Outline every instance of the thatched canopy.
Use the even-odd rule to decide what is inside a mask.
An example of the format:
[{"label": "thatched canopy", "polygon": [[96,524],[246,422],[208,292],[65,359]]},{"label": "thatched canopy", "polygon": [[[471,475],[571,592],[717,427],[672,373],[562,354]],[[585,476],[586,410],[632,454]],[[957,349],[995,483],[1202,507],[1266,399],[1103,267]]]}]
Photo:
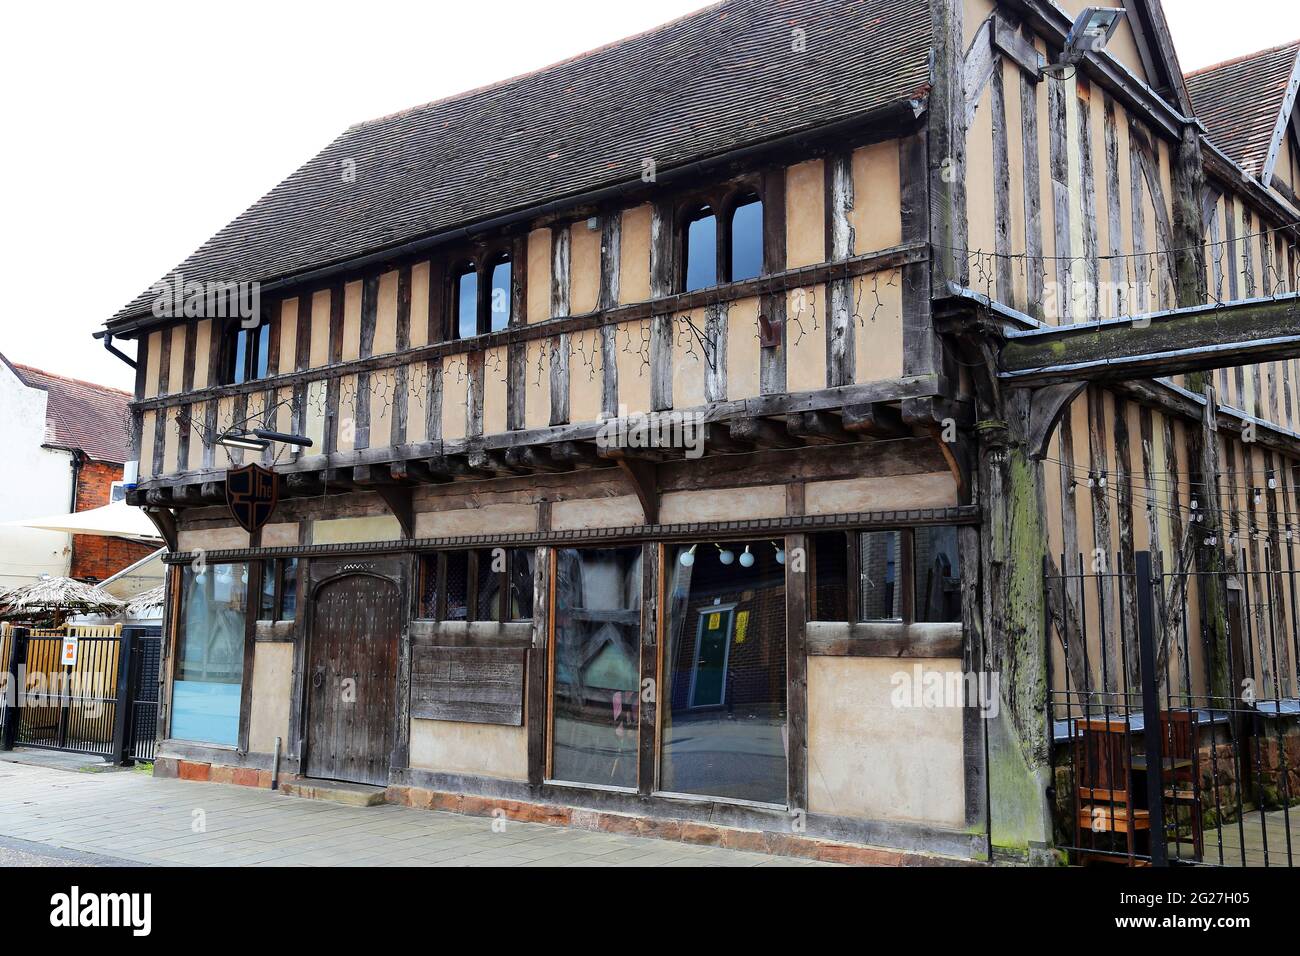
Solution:
[{"label": "thatched canopy", "polygon": [[109,615],[118,613],[125,604],[100,587],[88,584],[66,577],[51,577],[12,590],[0,598],[0,620],[23,621],[41,625],[59,625],[69,616],[76,614],[94,614]]},{"label": "thatched canopy", "polygon": [[137,617],[147,617],[151,611],[159,610],[163,607],[165,595],[165,585],[159,585],[136,594],[128,603],[126,609],[128,616]]}]

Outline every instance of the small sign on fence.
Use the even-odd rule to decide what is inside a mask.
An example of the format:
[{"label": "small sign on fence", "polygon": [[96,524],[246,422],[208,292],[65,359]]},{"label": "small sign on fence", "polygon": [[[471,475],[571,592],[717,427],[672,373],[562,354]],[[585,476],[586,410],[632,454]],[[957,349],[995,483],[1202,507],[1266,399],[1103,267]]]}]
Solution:
[{"label": "small sign on fence", "polygon": [[70,635],[62,640],[61,660],[61,664],[69,666],[76,665],[78,659],[79,639],[75,636]]}]

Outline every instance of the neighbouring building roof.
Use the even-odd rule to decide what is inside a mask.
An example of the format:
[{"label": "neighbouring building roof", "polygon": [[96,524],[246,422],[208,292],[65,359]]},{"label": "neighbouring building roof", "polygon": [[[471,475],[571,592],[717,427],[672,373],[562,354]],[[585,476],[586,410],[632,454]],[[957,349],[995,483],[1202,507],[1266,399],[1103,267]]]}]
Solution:
[{"label": "neighbouring building roof", "polygon": [[1300,40],[1247,55],[1187,74],[1186,82],[1196,116],[1205,124],[1211,140],[1250,175],[1258,177],[1263,169],[1288,87],[1300,54]]},{"label": "neighbouring building roof", "polygon": [[77,449],[93,460],[122,464],[131,457],[127,425],[130,394],[124,391],[80,380],[57,375],[20,364],[6,363],[27,387],[45,390],[48,395],[46,415],[45,444],[68,449]]},{"label": "neighbouring building roof", "polygon": [[[659,27],[514,79],[353,126],[173,269],[189,281],[272,281],[560,198],[640,178],[645,157],[662,170],[923,96],[928,89],[931,22],[928,6],[915,0],[727,0]],[[145,291],[109,321],[109,325],[146,314],[154,296]],[[345,161],[355,163],[356,181],[344,182]],[[796,51],[796,29],[804,31],[806,50]]]}]

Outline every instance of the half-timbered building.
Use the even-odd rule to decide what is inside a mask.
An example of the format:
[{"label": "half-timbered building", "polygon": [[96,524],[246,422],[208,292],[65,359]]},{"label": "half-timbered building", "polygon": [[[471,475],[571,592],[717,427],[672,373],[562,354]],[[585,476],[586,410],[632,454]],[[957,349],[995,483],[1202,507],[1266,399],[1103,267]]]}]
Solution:
[{"label": "half-timbered building", "polygon": [[[1282,345],[1237,355],[1257,302],[1282,303],[1295,288],[1299,177],[1295,45],[1183,79],[1158,1],[1128,0],[1110,42],[1083,49],[1069,35],[1079,0],[729,0],[640,35],[510,81],[353,126],[108,322],[102,338],[136,340],[137,502],[172,546],[157,772],[312,791],[334,780],[372,787],[397,802],[850,859],[1033,858],[1072,841],[1052,819],[1065,708],[1116,705],[1137,689],[1138,555],[1151,556],[1160,590],[1162,628],[1194,637],[1161,644],[1164,693],[1225,694],[1224,679],[1256,677],[1281,710],[1297,697],[1296,644],[1216,672],[1221,633],[1238,630],[1217,588],[1193,574],[1275,567],[1289,588],[1300,457],[1300,367]],[[237,509],[250,463],[275,472],[270,519],[236,522]],[[1281,645],[1295,640],[1291,591],[1269,604]],[[1195,323],[1208,307],[1221,314],[1212,333]]]}]

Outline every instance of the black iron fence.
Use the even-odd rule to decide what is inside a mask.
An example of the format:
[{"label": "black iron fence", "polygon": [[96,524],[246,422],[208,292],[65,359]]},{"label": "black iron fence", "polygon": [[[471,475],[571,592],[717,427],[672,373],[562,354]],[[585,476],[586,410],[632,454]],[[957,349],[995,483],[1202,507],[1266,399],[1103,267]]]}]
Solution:
[{"label": "black iron fence", "polygon": [[118,763],[152,759],[157,726],[158,672],[161,636],[158,627],[71,627],[55,629],[6,628],[0,639],[0,658],[6,665],[7,682],[0,718],[0,750],[20,746],[85,753]]},{"label": "black iron fence", "polygon": [[1050,718],[1053,726],[1057,841],[1079,862],[1106,860],[1136,864],[1188,863],[1251,866],[1294,866],[1300,851],[1300,620],[1297,616],[1294,572],[1252,566],[1245,550],[1233,556],[1230,571],[1214,567],[1161,569],[1158,555],[1139,551],[1131,567],[1108,565],[1107,556],[1083,557],[1047,569]]}]

